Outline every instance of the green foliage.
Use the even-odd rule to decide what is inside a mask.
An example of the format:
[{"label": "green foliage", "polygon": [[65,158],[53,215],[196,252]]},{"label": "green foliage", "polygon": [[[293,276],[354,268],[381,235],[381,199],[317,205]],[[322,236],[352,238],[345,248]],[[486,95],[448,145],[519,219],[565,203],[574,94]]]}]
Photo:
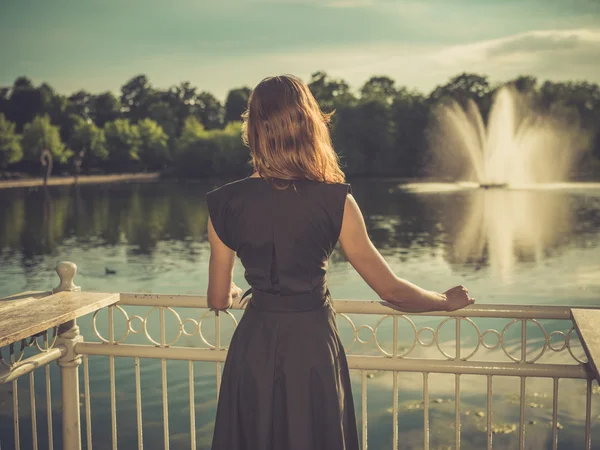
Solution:
[{"label": "green foliage", "polygon": [[243,144],[241,138],[241,122],[233,122],[229,124],[222,130],[206,130],[202,124],[194,117],[189,117],[186,121],[181,135],[176,144],[176,151],[174,159],[177,172],[182,176],[193,177],[217,175],[222,176],[239,176],[248,173],[249,167],[247,163],[249,159],[249,151]]},{"label": "green foliage", "polygon": [[140,133],[138,127],[132,124],[126,119],[119,119],[107,123],[104,127],[104,133],[110,161],[117,170],[124,170],[129,169],[133,166],[132,162],[140,160],[139,153],[141,145]]},{"label": "green foliage", "polygon": [[139,152],[141,161],[144,167],[150,169],[155,170],[164,168],[170,160],[169,145],[169,137],[158,123],[150,119],[143,119],[137,125],[139,131],[140,143],[140,148]]},{"label": "green foliage", "polygon": [[89,113],[95,124],[102,128],[107,122],[113,122],[121,116],[120,109],[121,108],[119,100],[110,92],[106,92],[94,97],[89,100]]},{"label": "green foliage", "polygon": [[23,132],[22,143],[24,159],[35,162],[39,162],[42,150],[46,149],[50,151],[55,162],[64,163],[72,156],[72,152],[64,146],[60,138],[59,127],[52,125],[49,116],[37,116],[29,123],[25,125]]},{"label": "green foliage", "polygon": [[393,159],[391,166],[400,176],[414,177],[420,175],[427,158],[426,133],[430,113],[426,97],[417,92],[412,92],[403,88],[397,91],[390,108],[390,119],[393,125],[392,133]]},{"label": "green foliage", "polygon": [[225,104],[225,112],[224,121],[226,124],[232,122],[241,121],[242,114],[247,108],[248,100],[252,89],[245,87],[241,88],[233,89],[229,91]]},{"label": "green foliage", "polygon": [[86,120],[75,115],[75,124],[69,142],[69,146],[73,151],[78,153],[84,151],[88,159],[95,161],[107,160],[109,154],[106,145],[106,141],[104,131],[96,126],[91,120]]},{"label": "green foliage", "polygon": [[26,124],[32,121],[36,116],[46,114],[48,109],[48,104],[51,99],[51,93],[46,87],[35,88],[30,80],[25,77],[20,77],[15,81],[9,97],[6,114],[8,119],[15,122],[17,132],[21,132]]},{"label": "green foliage", "polygon": [[17,162],[21,159],[23,155],[21,145],[20,138],[15,131],[15,124],[6,120],[5,115],[0,113],[0,168],[5,168],[10,164]]},{"label": "green foliage", "polygon": [[[18,77],[10,88],[0,88],[0,115],[4,114],[0,126],[0,165],[4,166],[20,158],[19,141],[26,160],[38,163],[42,148],[49,148],[58,163],[63,162],[73,153],[62,144],[77,152],[85,149],[87,165],[101,164],[107,170],[159,170],[171,166],[182,176],[199,177],[215,176],[232,177],[248,173],[248,150],[242,145],[240,119],[252,90],[245,87],[230,90],[224,104],[208,92],[199,90],[187,81],[165,90],[154,88],[146,75],[137,75],[124,84],[118,97],[109,91],[95,95],[85,91],[79,91],[67,97],[56,93],[48,84],[35,85],[28,77]],[[324,112],[336,111],[331,122],[332,139],[348,175],[418,176],[424,174],[428,158],[428,122],[437,104],[452,99],[464,104],[474,99],[486,121],[497,86],[491,86],[487,76],[470,73],[459,74],[427,95],[406,89],[387,76],[373,76],[355,94],[346,81],[320,71],[312,74],[307,84]],[[600,173],[600,89],[597,84],[585,82],[542,82],[531,76],[520,76],[508,82],[526,96],[530,105],[541,113],[556,117],[583,130],[581,147],[590,148],[578,168],[580,174]]]},{"label": "green foliage", "polygon": [[377,76],[371,78],[365,83],[361,89],[361,99],[366,100],[374,100],[385,103],[391,104],[397,92],[394,85],[395,84],[394,80],[384,76]]},{"label": "green foliage", "polygon": [[241,122],[231,122],[222,130],[212,130],[207,133],[209,138],[217,144],[219,151],[213,154],[212,165],[213,173],[220,176],[242,176],[247,175],[250,170],[249,162],[250,158],[250,154],[249,150],[243,143],[241,137]]},{"label": "green foliage", "polygon": [[350,106],[356,101],[350,90],[349,85],[343,80],[329,78],[325,72],[314,72],[308,85],[320,106],[325,112],[330,112],[340,107],[345,107]]},{"label": "green foliage", "polygon": [[224,119],[224,109],[221,103],[211,94],[207,92],[202,92],[195,97],[195,104],[194,113],[207,130],[209,130],[222,127]]},{"label": "green foliage", "polygon": [[145,75],[138,75],[129,80],[121,89],[121,96],[120,100],[126,117],[135,122],[147,116],[148,104],[153,94],[153,89],[148,79]]},{"label": "green foliage", "polygon": [[160,125],[166,134],[170,137],[174,137],[178,135],[180,127],[179,120],[176,114],[175,108],[174,108],[166,101],[162,100],[150,105],[148,112],[148,117]]},{"label": "green foliage", "polygon": [[212,164],[213,154],[218,151],[216,145],[207,138],[207,134],[203,125],[194,117],[188,117],[185,122],[182,132],[176,144],[176,151],[174,157],[175,167],[178,174],[187,177],[196,177],[209,175],[212,168]]}]

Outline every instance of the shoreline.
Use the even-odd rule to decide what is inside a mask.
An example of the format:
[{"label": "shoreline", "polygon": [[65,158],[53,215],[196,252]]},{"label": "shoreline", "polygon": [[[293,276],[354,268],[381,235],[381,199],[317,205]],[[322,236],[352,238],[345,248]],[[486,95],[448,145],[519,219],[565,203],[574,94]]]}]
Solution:
[{"label": "shoreline", "polygon": [[[152,172],[148,173],[131,173],[96,175],[80,175],[76,184],[75,176],[61,176],[51,177],[48,181],[47,186],[63,186],[99,184],[148,182],[167,181],[176,181],[188,183],[197,183],[204,182],[211,178],[183,178],[175,177],[159,172]],[[456,184],[456,181],[441,178],[427,177],[396,177],[390,176],[356,175],[348,178],[348,182],[359,181],[377,181],[387,183],[412,184],[415,183],[441,183]],[[20,188],[43,187],[43,178],[39,177],[29,177],[4,180],[0,180],[0,190],[5,189]],[[574,178],[566,183],[598,183],[600,180],[583,177],[581,178]],[[217,178],[225,181],[229,180],[232,181],[238,178]]]},{"label": "shoreline", "polygon": [[[87,184],[122,183],[133,182],[151,182],[158,181],[161,177],[161,172],[153,172],[151,173],[138,173],[103,175],[80,175],[76,184],[75,176],[61,177],[52,177],[47,181],[47,186],[60,186],[80,184],[80,185]],[[43,187],[43,178],[24,178],[13,180],[0,180],[0,189],[5,189],[29,187]]]}]

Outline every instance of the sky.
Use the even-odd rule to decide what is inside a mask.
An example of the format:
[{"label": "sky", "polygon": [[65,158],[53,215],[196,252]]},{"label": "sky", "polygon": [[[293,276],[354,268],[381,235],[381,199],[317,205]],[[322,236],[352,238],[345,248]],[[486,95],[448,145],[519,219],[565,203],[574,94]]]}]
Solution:
[{"label": "sky", "polygon": [[463,71],[488,75],[495,84],[525,74],[556,81],[581,80],[600,82],[600,0],[50,0],[0,0],[0,86],[10,86],[18,76],[27,75],[36,85],[46,81],[60,93],[68,94],[83,89],[95,93],[110,90],[116,93],[127,80],[138,74],[146,74],[155,87],[164,88],[186,81],[223,99],[229,89],[246,85],[252,87],[266,76],[291,72],[307,81],[315,71],[324,71],[335,78],[343,78],[356,90],[372,75],[388,75],[400,85],[427,92]]}]

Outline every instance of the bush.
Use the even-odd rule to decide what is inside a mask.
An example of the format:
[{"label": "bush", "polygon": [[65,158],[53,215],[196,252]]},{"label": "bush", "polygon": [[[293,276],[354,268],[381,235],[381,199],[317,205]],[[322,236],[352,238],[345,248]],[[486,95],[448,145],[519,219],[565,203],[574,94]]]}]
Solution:
[{"label": "bush", "polygon": [[10,164],[20,161],[22,159],[23,155],[20,136],[15,131],[15,124],[7,120],[4,115],[0,113],[0,168],[5,168]]},{"label": "bush", "polygon": [[126,119],[119,119],[105,124],[104,131],[110,162],[120,170],[126,170],[130,169],[135,165],[134,162],[139,161],[139,153],[141,145],[141,140],[139,130],[137,126],[132,124]]},{"label": "bush", "polygon": [[176,171],[180,176],[195,178],[209,176],[245,176],[249,171],[248,161],[249,157],[249,151],[244,145],[241,138],[241,122],[231,122],[224,130],[205,130],[201,123],[194,117],[189,117],[186,121],[181,135],[176,144],[174,159]]},{"label": "bush", "polygon": [[23,131],[22,144],[25,160],[33,162],[39,162],[40,155],[44,149],[49,150],[52,155],[55,162],[64,163],[72,156],[73,152],[65,147],[61,140],[60,136],[59,127],[52,125],[48,115],[35,117],[32,122],[26,124]]},{"label": "bush", "polygon": [[162,169],[171,160],[169,149],[169,139],[167,135],[159,124],[153,120],[149,119],[143,119],[137,125],[139,132],[140,142],[139,158],[146,169]]},{"label": "bush", "polygon": [[74,125],[69,142],[70,148],[76,152],[85,151],[88,159],[94,162],[106,160],[109,155],[106,145],[106,141],[104,131],[96,126],[91,120],[86,120],[75,115]]}]

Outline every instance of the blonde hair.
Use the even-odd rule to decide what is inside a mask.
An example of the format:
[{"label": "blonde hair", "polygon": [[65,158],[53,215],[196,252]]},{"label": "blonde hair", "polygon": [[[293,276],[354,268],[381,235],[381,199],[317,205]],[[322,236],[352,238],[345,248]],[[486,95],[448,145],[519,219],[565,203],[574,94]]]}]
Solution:
[{"label": "blonde hair", "polygon": [[251,163],[259,175],[277,187],[286,188],[292,180],[306,179],[330,183],[344,182],[345,177],[339,165],[338,157],[333,148],[328,127],[332,113],[328,114],[322,112],[308,86],[298,78],[289,75],[266,78],[258,84],[249,97],[247,110],[243,115],[243,123],[242,136],[245,144],[250,148],[252,157]]}]

